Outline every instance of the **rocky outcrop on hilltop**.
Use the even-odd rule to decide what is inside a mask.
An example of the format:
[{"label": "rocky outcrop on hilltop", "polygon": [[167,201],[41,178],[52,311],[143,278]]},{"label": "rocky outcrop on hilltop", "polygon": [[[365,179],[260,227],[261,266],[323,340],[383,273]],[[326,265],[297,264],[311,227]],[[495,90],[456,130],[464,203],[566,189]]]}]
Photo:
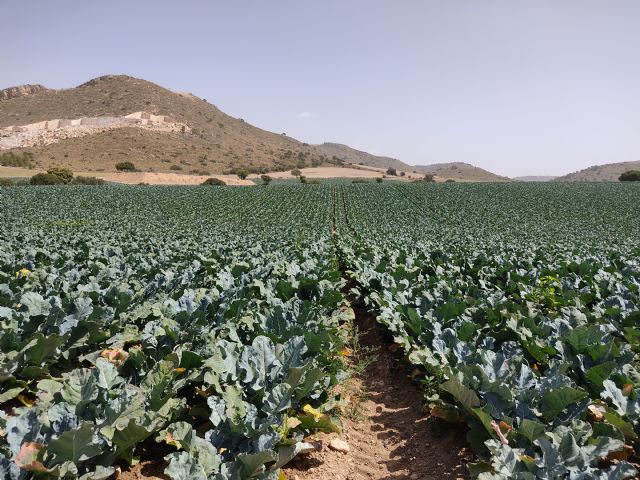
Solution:
[{"label": "rocky outcrop on hilltop", "polygon": [[41,85],[27,85],[29,84],[7,88],[0,91],[0,101],[4,100],[8,100],[13,98],[22,97],[34,94],[47,89]]}]

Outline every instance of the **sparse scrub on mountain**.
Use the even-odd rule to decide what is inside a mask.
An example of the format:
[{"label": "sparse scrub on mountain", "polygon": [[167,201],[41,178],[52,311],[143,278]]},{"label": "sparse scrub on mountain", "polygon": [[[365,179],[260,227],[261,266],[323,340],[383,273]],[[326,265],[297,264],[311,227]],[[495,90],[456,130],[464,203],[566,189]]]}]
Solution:
[{"label": "sparse scrub on mountain", "polygon": [[640,181],[640,170],[629,170],[620,175],[619,180],[622,182],[635,182]]},{"label": "sparse scrub on mountain", "polygon": [[115,165],[116,170],[120,171],[131,172],[136,171],[136,168],[134,163],[129,161],[124,161],[126,162],[120,162]]},{"label": "sparse scrub on mountain", "polygon": [[0,154],[0,165],[10,167],[33,168],[33,155],[29,152],[13,152],[11,151]]}]

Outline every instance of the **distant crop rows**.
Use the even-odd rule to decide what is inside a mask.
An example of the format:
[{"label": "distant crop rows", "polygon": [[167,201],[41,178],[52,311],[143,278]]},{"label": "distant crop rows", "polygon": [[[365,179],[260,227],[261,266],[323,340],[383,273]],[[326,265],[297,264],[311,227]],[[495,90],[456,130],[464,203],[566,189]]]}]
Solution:
[{"label": "distant crop rows", "polygon": [[410,362],[423,370],[423,384],[432,415],[469,428],[467,437],[481,460],[468,468],[479,479],[592,478],[634,478],[640,413],[638,354],[640,347],[640,242],[639,189],[614,185],[513,185],[422,186],[400,185],[377,190],[361,186],[340,189],[336,196],[340,254],[370,307],[403,350]]},{"label": "distant crop rows", "polygon": [[630,478],[636,475],[639,399],[640,191],[634,185],[600,184],[338,184],[247,187],[23,187],[0,190],[0,478],[23,479],[38,476],[96,479],[111,477],[117,465],[135,464],[140,456],[166,462],[166,473],[173,479],[280,479],[280,466],[310,447],[303,438],[316,430],[337,431],[335,386],[346,376],[342,356],[352,313],[341,291],[349,279],[419,375],[431,415],[452,422],[452,428],[468,429],[468,440],[479,456],[470,473],[479,479],[534,478]]}]

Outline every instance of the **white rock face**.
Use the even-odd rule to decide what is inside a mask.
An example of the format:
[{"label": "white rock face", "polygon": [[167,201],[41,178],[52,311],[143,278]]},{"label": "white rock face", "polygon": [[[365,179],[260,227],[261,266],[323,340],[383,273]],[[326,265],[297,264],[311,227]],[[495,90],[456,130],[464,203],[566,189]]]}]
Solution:
[{"label": "white rock face", "polygon": [[76,138],[124,127],[133,127],[162,132],[179,132],[184,128],[186,132],[192,131],[187,125],[177,122],[169,116],[151,114],[147,112],[135,112],[122,117],[84,117],[76,119],[55,119],[19,126],[11,126],[0,129],[0,150],[13,148],[34,147],[52,144],[68,138]]},{"label": "white rock face", "polygon": [[7,88],[0,91],[0,100],[8,100],[14,98],[26,96],[34,94],[47,89],[41,85],[27,85],[29,84]]}]

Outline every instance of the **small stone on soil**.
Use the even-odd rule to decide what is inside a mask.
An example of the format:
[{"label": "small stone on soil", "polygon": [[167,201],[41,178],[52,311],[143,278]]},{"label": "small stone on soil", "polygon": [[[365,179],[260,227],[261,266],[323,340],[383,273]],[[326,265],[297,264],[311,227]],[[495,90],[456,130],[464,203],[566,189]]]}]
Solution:
[{"label": "small stone on soil", "polygon": [[343,440],[336,438],[335,438],[330,441],[329,446],[330,449],[340,452],[347,454],[350,450],[349,444]]}]

